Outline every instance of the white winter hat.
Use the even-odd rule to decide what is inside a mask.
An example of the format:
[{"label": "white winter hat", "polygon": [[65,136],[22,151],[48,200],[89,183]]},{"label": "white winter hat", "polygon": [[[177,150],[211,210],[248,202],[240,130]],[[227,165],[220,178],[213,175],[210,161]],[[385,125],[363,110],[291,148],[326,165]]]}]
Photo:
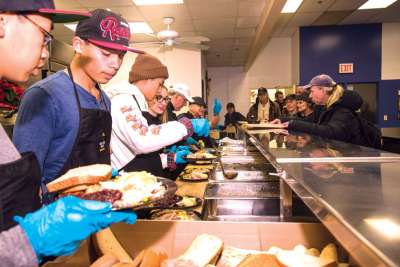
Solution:
[{"label": "white winter hat", "polygon": [[180,94],[184,96],[189,102],[194,102],[194,101],[190,95],[190,91],[189,86],[183,83],[177,83],[173,85],[172,84],[169,88],[169,91],[175,92]]}]

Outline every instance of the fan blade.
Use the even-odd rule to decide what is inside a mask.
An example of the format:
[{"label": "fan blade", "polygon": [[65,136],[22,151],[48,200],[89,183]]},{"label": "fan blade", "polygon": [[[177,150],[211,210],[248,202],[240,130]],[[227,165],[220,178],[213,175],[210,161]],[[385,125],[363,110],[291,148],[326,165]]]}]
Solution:
[{"label": "fan blade", "polygon": [[132,44],[134,46],[145,46],[154,45],[152,46],[157,45],[161,45],[165,43],[161,42],[157,41],[159,42],[133,42],[129,44]]},{"label": "fan blade", "polygon": [[209,48],[209,46],[207,45],[198,44],[185,42],[175,42],[174,46],[178,48],[187,49],[196,50],[200,49],[203,50],[208,50]]},{"label": "fan blade", "polygon": [[199,44],[203,42],[208,42],[211,40],[207,37],[201,36],[191,36],[186,37],[183,37],[177,38],[174,40],[190,43],[194,43]]}]

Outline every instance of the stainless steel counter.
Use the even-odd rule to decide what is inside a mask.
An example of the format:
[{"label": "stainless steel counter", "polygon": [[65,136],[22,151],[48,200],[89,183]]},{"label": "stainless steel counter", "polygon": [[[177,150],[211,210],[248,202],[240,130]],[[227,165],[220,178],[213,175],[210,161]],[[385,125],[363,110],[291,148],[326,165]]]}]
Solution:
[{"label": "stainless steel counter", "polygon": [[254,133],[246,130],[241,134],[245,133],[249,141],[254,144],[268,161],[277,168],[281,178],[281,210],[285,217],[291,217],[292,197],[292,192],[296,193],[343,246],[360,266],[400,266],[400,178],[398,174],[400,169],[400,155],[330,140],[304,134],[293,134],[285,136],[269,132],[263,133]]},{"label": "stainless steel counter", "polygon": [[284,163],[307,162],[313,161],[317,162],[321,161],[350,162],[379,162],[400,161],[400,154],[397,154],[337,141],[327,139],[305,134],[296,133],[288,135],[276,134],[267,130],[263,133],[256,131],[246,130],[249,139],[270,161],[278,163]]}]

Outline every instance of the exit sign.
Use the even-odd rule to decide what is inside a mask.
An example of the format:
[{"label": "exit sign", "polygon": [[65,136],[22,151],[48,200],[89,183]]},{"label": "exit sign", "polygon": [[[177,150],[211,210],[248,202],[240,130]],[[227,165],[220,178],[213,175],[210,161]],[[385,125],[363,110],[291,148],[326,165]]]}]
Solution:
[{"label": "exit sign", "polygon": [[353,63],[342,63],[340,64],[339,65],[339,73],[353,73]]}]

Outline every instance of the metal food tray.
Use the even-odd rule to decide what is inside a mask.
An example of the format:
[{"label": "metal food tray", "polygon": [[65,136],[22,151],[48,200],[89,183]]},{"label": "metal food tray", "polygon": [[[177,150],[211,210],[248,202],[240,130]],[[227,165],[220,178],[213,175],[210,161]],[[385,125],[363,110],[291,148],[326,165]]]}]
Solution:
[{"label": "metal food tray", "polygon": [[272,181],[270,182],[257,183],[253,182],[229,183],[228,182],[222,183],[208,183],[205,193],[205,199],[224,199],[229,198],[248,199],[271,198],[275,198],[279,197],[280,193],[279,181]]}]

